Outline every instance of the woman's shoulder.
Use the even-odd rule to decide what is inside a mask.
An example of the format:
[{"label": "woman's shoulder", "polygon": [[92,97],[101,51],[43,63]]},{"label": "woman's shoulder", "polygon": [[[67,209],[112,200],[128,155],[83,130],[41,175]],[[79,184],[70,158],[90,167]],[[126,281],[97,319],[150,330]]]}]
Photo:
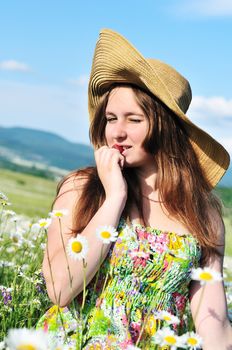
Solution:
[{"label": "woman's shoulder", "polygon": [[224,255],[225,243],[225,227],[222,215],[218,209],[214,208],[210,208],[209,211],[209,215],[211,224],[213,228],[213,232],[215,233],[215,238],[216,242],[215,242],[218,247],[217,250],[220,253],[218,254]]},{"label": "woman's shoulder", "polygon": [[92,178],[96,176],[97,170],[96,172],[96,167],[87,167],[85,168],[79,169],[72,171],[62,178],[58,184],[57,189],[57,195],[61,195],[65,193],[73,191],[82,192],[84,186],[86,185],[90,178]]},{"label": "woman's shoulder", "polygon": [[224,235],[225,234],[225,230],[223,218],[221,212],[216,208],[210,208],[209,211],[209,215],[211,223],[216,231],[218,233],[219,237]]}]

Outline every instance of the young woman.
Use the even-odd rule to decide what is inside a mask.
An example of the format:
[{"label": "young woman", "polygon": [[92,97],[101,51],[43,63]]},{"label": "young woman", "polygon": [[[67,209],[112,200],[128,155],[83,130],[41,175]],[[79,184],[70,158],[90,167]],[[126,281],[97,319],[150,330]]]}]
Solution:
[{"label": "young woman", "polygon": [[[224,350],[232,348],[232,333],[227,314],[226,300],[222,281],[202,286],[198,281],[191,281],[192,268],[208,267],[219,273],[222,269],[224,249],[224,229],[219,202],[211,191],[223,175],[229,164],[229,156],[223,147],[210,136],[191,122],[185,114],[191,101],[191,90],[187,80],[171,67],[157,60],[146,60],[125,38],[110,30],[103,30],[96,46],[89,86],[90,137],[95,149],[96,167],[79,170],[69,175],[61,182],[53,209],[68,209],[69,214],[62,218],[64,244],[68,245],[70,237],[81,237],[87,239],[89,248],[86,259],[87,264],[85,270],[88,291],[83,312],[87,320],[83,337],[84,349],[126,349],[136,344],[143,349],[156,349],[159,343],[159,349],[182,348],[180,339],[174,336],[191,330],[191,318],[187,308],[189,300],[196,331],[203,339],[203,350]],[[68,307],[74,298],[82,299],[84,274],[83,263],[68,256],[72,285],[70,289],[70,277],[67,270],[67,262],[59,232],[59,222],[54,220],[48,232],[48,242],[43,264],[43,270],[50,298],[55,305],[39,321],[38,326],[50,331],[54,338],[64,341],[74,349],[78,323]],[[112,226],[118,230],[117,241],[106,244],[96,236],[96,231],[112,234]],[[192,349],[197,349],[197,343],[192,340]],[[159,331],[169,324],[171,330]],[[99,271],[99,261],[104,261]]]}]

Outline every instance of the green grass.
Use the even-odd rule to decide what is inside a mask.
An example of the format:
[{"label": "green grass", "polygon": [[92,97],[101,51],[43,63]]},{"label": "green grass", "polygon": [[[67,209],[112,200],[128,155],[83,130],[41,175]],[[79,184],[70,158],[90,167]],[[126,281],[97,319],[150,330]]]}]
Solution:
[{"label": "green grass", "polygon": [[230,209],[232,212],[232,188],[224,187],[217,187],[215,190],[216,194],[220,197],[226,209]]},{"label": "green grass", "polygon": [[224,218],[225,225],[226,231],[226,238],[225,251],[225,255],[230,256],[232,257],[232,214],[229,216]]},{"label": "green grass", "polygon": [[224,214],[223,216],[225,225],[226,233],[226,234],[225,255],[230,256],[232,257],[232,188],[221,187],[217,187],[215,191],[216,193],[222,201],[224,207],[223,210]]},{"label": "green grass", "polygon": [[23,214],[29,217],[42,217],[47,216],[48,212],[50,211],[51,205],[56,193],[56,187],[57,183],[55,181],[26,174],[11,171],[3,169],[1,169],[0,176],[0,191],[8,196],[9,200],[12,204],[8,209],[14,210],[18,214]]}]

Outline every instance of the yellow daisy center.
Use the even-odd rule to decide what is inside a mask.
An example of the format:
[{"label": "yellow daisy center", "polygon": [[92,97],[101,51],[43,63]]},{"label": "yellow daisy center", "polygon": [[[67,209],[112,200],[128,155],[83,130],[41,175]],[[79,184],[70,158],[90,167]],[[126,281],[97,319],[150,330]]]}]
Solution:
[{"label": "yellow daisy center", "polygon": [[187,343],[192,346],[196,345],[197,344],[197,340],[195,338],[192,337],[188,338],[188,339]]},{"label": "yellow daisy center", "polygon": [[162,318],[166,321],[170,321],[171,319],[171,317],[166,315]]},{"label": "yellow daisy center", "polygon": [[110,238],[111,237],[111,233],[107,231],[102,231],[101,234],[102,237],[106,239]]},{"label": "yellow daisy center", "polygon": [[56,211],[55,216],[60,217],[64,216],[63,215],[63,213],[61,212],[57,212]]},{"label": "yellow daisy center", "polygon": [[16,347],[18,348],[15,349],[20,350],[36,350],[37,349],[34,345],[28,344],[22,344]]},{"label": "yellow daisy center", "polygon": [[72,243],[72,251],[76,253],[80,253],[81,252],[83,248],[81,243],[77,241],[76,241]]},{"label": "yellow daisy center", "polygon": [[45,221],[43,222],[41,222],[40,225],[42,227],[46,226],[47,222]]},{"label": "yellow daisy center", "polygon": [[166,336],[164,339],[168,344],[173,345],[176,343],[176,338],[170,335],[171,336]]},{"label": "yellow daisy center", "polygon": [[213,277],[211,273],[207,272],[202,272],[199,277],[200,277],[201,280],[209,281],[213,279]]}]

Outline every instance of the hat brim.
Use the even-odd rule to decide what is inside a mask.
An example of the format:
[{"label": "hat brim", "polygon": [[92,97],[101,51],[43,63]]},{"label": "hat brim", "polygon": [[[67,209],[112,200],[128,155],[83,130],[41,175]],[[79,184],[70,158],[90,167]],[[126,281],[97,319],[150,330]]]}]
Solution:
[{"label": "hat brim", "polygon": [[161,101],[183,121],[187,130],[192,145],[197,155],[205,175],[211,187],[215,187],[229,166],[230,158],[228,153],[223,146],[203,130],[194,124],[180,108],[160,78],[158,73],[154,69],[147,59],[142,56],[135,47],[122,36],[116,32],[108,29],[105,29],[100,32],[100,36],[96,45],[89,84],[88,96],[89,102],[88,101],[90,120],[94,117],[95,110],[99,103],[101,97],[109,88],[114,83],[130,83],[149,91]]}]

